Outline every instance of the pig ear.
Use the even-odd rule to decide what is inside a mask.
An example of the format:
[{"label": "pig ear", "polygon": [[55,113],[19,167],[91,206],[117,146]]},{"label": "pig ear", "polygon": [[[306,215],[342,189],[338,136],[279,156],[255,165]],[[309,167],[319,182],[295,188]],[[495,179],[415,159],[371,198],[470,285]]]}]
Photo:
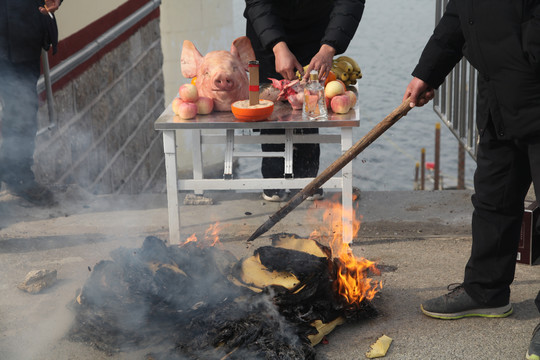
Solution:
[{"label": "pig ear", "polygon": [[231,53],[235,56],[239,57],[242,64],[245,65],[246,71],[248,66],[248,62],[256,59],[250,40],[245,35],[234,40],[231,46]]},{"label": "pig ear", "polygon": [[202,61],[202,56],[195,46],[192,42],[188,40],[184,40],[181,55],[181,67],[182,75],[187,78],[192,78],[196,76],[198,69]]}]

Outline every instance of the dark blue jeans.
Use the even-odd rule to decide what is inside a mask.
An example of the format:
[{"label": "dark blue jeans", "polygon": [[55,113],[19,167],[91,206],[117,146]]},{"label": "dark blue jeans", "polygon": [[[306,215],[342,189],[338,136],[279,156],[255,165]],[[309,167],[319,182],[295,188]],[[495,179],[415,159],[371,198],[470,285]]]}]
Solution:
[{"label": "dark blue jeans", "polygon": [[37,128],[37,119],[38,101],[36,85],[40,74],[40,62],[38,57],[37,61],[20,63],[15,64],[7,60],[0,60],[0,96],[3,108],[2,115],[2,121],[0,130],[2,138],[0,149],[0,179],[10,185],[34,180],[34,175],[31,169],[33,162],[33,156],[35,148],[35,139]]}]

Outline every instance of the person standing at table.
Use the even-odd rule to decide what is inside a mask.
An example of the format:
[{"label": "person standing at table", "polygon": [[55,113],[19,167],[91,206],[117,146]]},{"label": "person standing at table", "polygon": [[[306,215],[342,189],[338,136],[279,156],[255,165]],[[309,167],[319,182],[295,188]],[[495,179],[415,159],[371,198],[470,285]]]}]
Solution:
[{"label": "person standing at table", "polygon": [[[247,20],[246,35],[251,41],[256,57],[260,64],[260,75],[261,83],[270,78],[294,80],[296,71],[303,73],[303,66],[309,64],[305,76],[312,70],[318,70],[320,80],[324,80],[331,69],[334,55],[345,52],[357,29],[363,13],[365,0],[246,0],[244,16]],[[300,178],[317,176],[319,166],[320,148],[319,144],[294,144],[293,159],[293,168],[294,176]],[[284,176],[284,158],[265,157],[262,161],[261,171],[264,178],[279,178]],[[269,201],[282,201],[286,199],[285,190],[265,189],[262,197]],[[284,152],[284,144],[262,144],[262,150],[268,152]],[[283,129],[261,129],[261,134],[285,134]],[[318,133],[318,129],[297,129],[297,133],[307,134]],[[319,199],[323,197],[322,187],[310,199]]]},{"label": "person standing at table", "polygon": [[[478,70],[478,84],[476,121],[479,137],[477,148],[477,166],[474,178],[475,194],[471,197],[474,208],[472,218],[472,247],[462,283],[447,287],[450,293],[424,302],[420,308],[425,315],[441,319],[458,319],[471,316],[497,318],[506,317],[513,312],[510,296],[510,286],[514,279],[525,198],[532,182],[538,196],[540,189],[540,0],[515,1],[505,0],[450,0],[442,17],[423,51],[418,64],[412,73],[413,77],[405,92],[403,99],[411,98],[411,106],[423,106],[433,98],[434,91],[463,56]],[[534,330],[526,358],[540,360],[540,323]],[[535,302],[540,312],[540,291]]]},{"label": "person standing at table", "polygon": [[49,206],[54,204],[54,198],[51,191],[35,181],[35,177],[32,169],[37,125],[38,96],[36,87],[40,72],[41,48],[48,50],[52,43],[55,54],[58,40],[58,32],[55,18],[52,14],[58,9],[62,0],[0,0],[0,99],[2,103],[2,121],[0,130],[2,137],[0,149],[0,181],[5,183],[11,193],[39,206]]}]

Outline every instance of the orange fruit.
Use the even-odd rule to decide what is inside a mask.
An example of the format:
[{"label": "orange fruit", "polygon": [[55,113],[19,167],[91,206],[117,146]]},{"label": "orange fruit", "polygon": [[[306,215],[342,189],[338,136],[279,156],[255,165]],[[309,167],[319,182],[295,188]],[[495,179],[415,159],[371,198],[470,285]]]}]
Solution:
[{"label": "orange fruit", "polygon": [[194,77],[191,79],[191,84],[196,85],[196,79],[198,78]]},{"label": "orange fruit", "polygon": [[328,82],[332,81],[337,79],[335,74],[331,71],[330,71],[325,81],[324,86],[326,86]]},{"label": "orange fruit", "polygon": [[274,107],[274,103],[268,100],[264,100],[260,99],[258,105],[249,106],[249,100],[241,100],[234,102],[231,106],[232,112],[236,118],[242,121],[258,121],[265,120],[272,114]]}]

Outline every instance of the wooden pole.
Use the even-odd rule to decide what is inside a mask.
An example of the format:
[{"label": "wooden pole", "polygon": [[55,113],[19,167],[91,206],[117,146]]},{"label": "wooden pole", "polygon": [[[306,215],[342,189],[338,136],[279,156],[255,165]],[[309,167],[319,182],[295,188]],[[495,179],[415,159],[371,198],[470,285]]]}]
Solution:
[{"label": "wooden pole", "polygon": [[459,142],[458,149],[458,164],[457,189],[462,190],[466,189],[465,188],[465,148],[461,142]]},{"label": "wooden pole", "polygon": [[415,167],[415,171],[414,186],[414,190],[419,190],[419,171],[420,163],[418,162],[416,162]]},{"label": "wooden pole", "polygon": [[420,190],[425,190],[425,165],[426,167],[425,160],[425,148],[422,148],[421,151],[421,175],[420,186]]},{"label": "wooden pole", "polygon": [[248,241],[254,240],[274,226],[278,222],[307,198],[310,196],[328,180],[352,160],[397,121],[404,116],[411,110],[409,98],[395,109],[343,154],[292,198],[288,202],[285,206],[280,209],[275,213],[251,235]]}]

